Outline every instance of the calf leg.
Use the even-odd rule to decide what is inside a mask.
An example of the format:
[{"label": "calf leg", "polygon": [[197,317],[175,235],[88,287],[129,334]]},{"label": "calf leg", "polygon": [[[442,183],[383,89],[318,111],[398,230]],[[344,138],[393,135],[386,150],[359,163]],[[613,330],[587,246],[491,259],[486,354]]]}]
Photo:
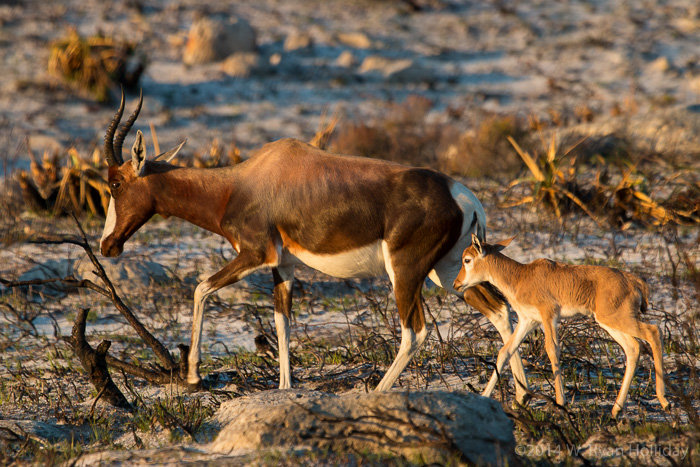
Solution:
[{"label": "calf leg", "polygon": [[560,364],[560,359],[561,349],[557,334],[557,324],[552,320],[543,320],[543,326],[545,341],[545,348],[551,363],[554,379],[556,399],[557,404],[561,405],[565,405],[564,389],[563,380]]},{"label": "calf leg", "polygon": [[619,393],[612,410],[612,417],[616,418],[624,409],[627,394],[633,378],[637,366],[639,354],[639,344],[635,338],[625,332],[604,324],[600,323],[603,328],[620,344],[624,351],[626,356],[626,367],[625,372]]},{"label": "calf leg", "polygon": [[[473,307],[487,318],[496,328],[505,344],[512,335],[512,330],[507,303],[496,296],[491,289],[492,285],[480,284],[466,290],[463,295],[465,302]],[[520,353],[516,348],[510,359],[510,365],[515,380],[516,400],[519,404],[524,405],[528,398],[527,392],[528,386]]]},{"label": "calf leg", "polygon": [[654,361],[655,370],[656,394],[661,404],[662,408],[666,409],[670,404],[665,395],[664,371],[663,362],[663,351],[661,335],[659,328],[655,325],[639,322],[640,335],[635,337],[640,337],[649,343],[651,347]]},{"label": "calf leg", "polygon": [[497,383],[500,374],[501,374],[506,363],[515,353],[522,342],[529,333],[536,328],[539,323],[537,321],[524,317],[519,316],[519,320],[514,332],[506,342],[499,352],[497,360],[496,369],[493,373],[490,380],[482,394],[484,397],[490,397]]}]

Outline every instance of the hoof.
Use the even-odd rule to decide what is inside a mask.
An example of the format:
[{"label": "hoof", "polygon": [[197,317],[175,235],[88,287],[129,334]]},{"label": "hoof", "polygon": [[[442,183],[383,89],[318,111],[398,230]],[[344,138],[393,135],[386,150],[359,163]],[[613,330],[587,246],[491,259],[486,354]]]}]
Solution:
[{"label": "hoof", "polygon": [[202,381],[200,380],[199,382],[195,383],[187,383],[187,392],[190,394],[202,391],[203,390]]},{"label": "hoof", "polygon": [[512,408],[515,409],[527,406],[527,405],[532,398],[531,394],[527,393],[520,397],[515,397],[517,398],[513,401]]}]

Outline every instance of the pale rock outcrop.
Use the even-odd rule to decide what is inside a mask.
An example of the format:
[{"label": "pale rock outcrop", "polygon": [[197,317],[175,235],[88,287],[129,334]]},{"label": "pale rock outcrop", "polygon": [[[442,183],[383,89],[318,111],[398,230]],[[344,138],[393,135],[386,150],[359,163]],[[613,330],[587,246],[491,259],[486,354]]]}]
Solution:
[{"label": "pale rock outcrop", "polygon": [[194,22],[189,32],[183,55],[183,62],[187,65],[195,65],[220,61],[235,53],[242,52],[255,52],[257,48],[255,32],[250,24],[242,18],[234,16],[226,21],[208,17],[201,17]]},{"label": "pale rock outcrop", "polygon": [[337,396],[299,389],[262,392],[221,404],[214,419],[225,426],[208,448],[210,452],[223,455],[268,449],[289,450],[330,448],[335,451],[351,451],[388,452],[411,461],[430,463],[444,463],[456,458],[466,462],[492,465],[501,464],[512,455],[515,445],[512,424],[497,402],[471,393],[434,391],[418,392],[379,392]]}]

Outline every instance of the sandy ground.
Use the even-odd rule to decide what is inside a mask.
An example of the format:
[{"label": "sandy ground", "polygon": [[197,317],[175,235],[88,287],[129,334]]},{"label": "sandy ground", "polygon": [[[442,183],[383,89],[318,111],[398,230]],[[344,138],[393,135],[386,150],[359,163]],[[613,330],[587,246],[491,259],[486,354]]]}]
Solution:
[{"label": "sandy ground", "polygon": [[[76,97],[46,75],[49,45],[73,26],[83,35],[102,33],[135,41],[149,62],[142,83],[146,103],[137,127],[145,131],[152,122],[156,127],[163,147],[189,137],[188,151],[200,150],[216,138],[227,144],[233,140],[245,150],[282,137],[311,138],[323,111],[339,108],[351,120],[382,115],[388,102],[401,101],[414,92],[433,100],[436,119],[448,107],[462,110],[465,127],[488,110],[548,119],[554,111],[566,116],[585,105],[598,115],[633,106],[650,128],[640,131],[655,144],[698,144],[697,113],[700,109],[700,30],[697,3],[691,0],[660,2],[522,2],[501,8],[497,2],[425,2],[426,11],[412,15],[400,1],[373,2],[325,1],[293,2],[270,0],[238,3],[171,1],[98,3],[77,1],[56,2],[4,2],[0,7],[0,56],[4,74],[0,89],[0,140],[9,165],[27,165],[23,141],[28,138],[34,150],[75,146],[82,150],[99,142],[114,110]],[[240,15],[250,22],[257,34],[262,63],[279,53],[279,64],[261,75],[245,79],[227,77],[220,63],[189,68],[182,64],[182,48],[190,25],[197,14]],[[375,55],[393,59],[411,59],[425,70],[424,79],[399,84],[360,71],[364,58]],[[649,122],[649,112],[656,117],[679,111],[691,111],[662,142],[657,122]],[[284,52],[283,41],[290,34],[309,33],[314,45],[310,51]],[[362,33],[371,41],[369,48],[354,48],[339,41],[340,33]],[[339,55],[347,50],[354,55],[357,64],[345,69],[335,64]],[[596,127],[609,123],[593,122]]]},{"label": "sandy ground", "polygon": [[[455,123],[466,130],[490,113],[563,120],[562,131],[602,135],[620,129],[655,150],[700,152],[700,6],[693,0],[646,2],[492,2],[425,1],[423,12],[413,13],[401,1],[302,1],[264,0],[253,2],[180,1],[118,2],[77,1],[49,2],[0,2],[0,62],[4,71],[0,86],[0,156],[3,173],[28,165],[25,140],[35,152],[75,147],[82,152],[98,146],[115,109],[78,96],[46,74],[49,44],[74,26],[83,34],[103,33],[138,41],[138,50],[147,56],[148,67],[141,81],[146,103],[136,127],[149,135],[149,123],[156,126],[161,146],[168,147],[188,137],[185,155],[205,150],[216,137],[225,144],[234,142],[245,151],[281,137],[311,138],[323,113],[339,108],[347,122],[383,117],[390,105],[416,93],[433,101],[431,120],[449,119],[447,109],[460,109]],[[519,234],[509,252],[523,262],[542,257],[568,262],[615,262],[644,276],[653,290],[651,320],[663,324],[666,316],[683,317],[698,311],[697,293],[689,281],[672,284],[673,266],[662,231],[635,229],[612,234],[583,218],[564,226],[523,208],[505,210],[498,207],[502,186],[485,180],[464,180],[485,203],[491,240]],[[181,281],[145,292],[126,283],[117,284],[130,305],[142,312],[144,321],[171,349],[189,338],[192,291],[197,282],[232,259],[229,247],[215,236],[175,220],[153,220],[128,243],[122,261],[150,260],[162,264]],[[356,323],[372,321],[370,296],[392,308],[387,279],[343,282],[304,268],[300,269],[293,332],[298,347],[307,334],[332,338],[335,333],[352,332]],[[182,64],[182,49],[189,26],[197,14],[234,14],[247,18],[256,31],[262,63],[279,53],[279,63],[248,79],[226,76],[221,63],[191,67]],[[253,339],[260,329],[250,310],[270,323],[270,274],[257,274],[243,284],[220,292],[208,307],[204,354],[221,359],[238,347],[253,351]],[[107,301],[82,292],[39,303],[49,312],[33,321],[40,334],[69,333],[76,307],[92,306],[100,317],[89,325],[95,337],[130,331]],[[58,258],[76,261],[85,256],[79,248],[16,244],[0,248],[0,276],[14,278],[38,264]],[[471,336],[472,329],[461,326],[464,318],[485,327],[484,319],[470,314],[458,300],[430,290],[427,295],[442,337],[457,340]],[[360,71],[364,58],[377,55],[389,59],[410,59],[423,70],[422,78],[400,83]],[[416,370],[406,371],[401,384],[446,388],[481,387],[487,370],[475,364],[445,378],[429,379]],[[648,388],[649,377],[641,382],[650,401],[629,400],[631,418],[665,420]],[[2,418],[41,417],[47,406],[2,406]],[[282,45],[287,35],[308,32],[314,44],[310,50],[286,52]],[[74,232],[70,221],[43,220],[27,215],[23,218],[38,229]],[[680,230],[680,239],[698,265],[697,228]],[[343,44],[339,33],[362,33],[372,42],[368,49]],[[6,377],[21,349],[1,356],[0,376]],[[324,387],[311,371],[299,376],[307,387]],[[101,232],[101,221],[87,222],[88,233],[95,242]],[[356,64],[343,68],[335,60],[349,50]],[[671,377],[680,382],[686,375],[675,373],[675,355],[666,361]],[[30,369],[49,365],[35,355],[23,362]],[[596,118],[583,124],[575,115],[586,107]],[[128,353],[132,348],[128,342],[114,342],[114,353]],[[340,390],[364,390],[364,383],[357,378]],[[134,446],[127,432],[116,444]],[[666,325],[664,332],[673,336],[683,331]],[[145,394],[145,398],[156,399],[166,390]],[[173,299],[164,307],[157,304],[164,297]],[[162,437],[144,443],[155,448]],[[76,394],[86,408],[91,402]],[[611,357],[619,367],[620,355]],[[129,94],[128,106],[137,99]]]}]

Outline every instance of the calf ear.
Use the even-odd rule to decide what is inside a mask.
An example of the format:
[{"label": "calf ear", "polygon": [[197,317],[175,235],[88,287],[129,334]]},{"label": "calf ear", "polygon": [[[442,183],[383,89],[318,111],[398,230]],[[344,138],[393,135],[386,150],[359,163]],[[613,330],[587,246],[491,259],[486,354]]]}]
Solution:
[{"label": "calf ear", "polygon": [[135,175],[138,177],[142,176],[144,171],[146,158],[146,148],[143,134],[139,129],[137,132],[136,139],[132,148],[132,164]]},{"label": "calf ear", "polygon": [[495,249],[495,251],[500,251],[502,250],[511,243],[511,241],[518,235],[516,235],[512,237],[501,241],[493,245]]},{"label": "calf ear", "polygon": [[482,253],[482,246],[476,234],[472,233],[472,245],[480,256]]}]

